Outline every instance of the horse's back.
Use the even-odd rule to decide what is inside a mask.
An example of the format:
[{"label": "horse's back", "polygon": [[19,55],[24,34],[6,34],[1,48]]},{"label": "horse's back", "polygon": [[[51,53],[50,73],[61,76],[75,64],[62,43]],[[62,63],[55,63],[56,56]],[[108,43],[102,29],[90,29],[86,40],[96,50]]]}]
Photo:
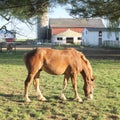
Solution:
[{"label": "horse's back", "polygon": [[25,58],[27,62],[28,61],[36,59],[36,60],[39,59],[50,60],[48,61],[52,60],[51,62],[56,60],[57,61],[55,62],[60,61],[62,60],[62,63],[64,59],[64,61],[68,62],[72,62],[74,60],[79,58],[80,56],[78,55],[78,51],[76,51],[76,50],[72,48],[68,48],[60,50],[56,49],[48,48],[38,48],[36,49],[35,49],[31,51],[30,51],[26,54],[24,56],[24,60]]},{"label": "horse's back", "polygon": [[72,71],[77,70],[75,71],[80,71],[81,67],[80,63],[80,59],[78,55],[76,50],[72,48],[68,48],[66,49],[61,50],[53,49],[45,49],[46,51],[46,53],[44,57],[45,61],[44,60],[45,65],[44,63],[44,68],[47,72],[47,70],[51,70],[53,73],[58,74],[63,74],[70,73]]},{"label": "horse's back", "polygon": [[25,62],[28,69],[33,68],[31,67],[35,67],[37,66],[39,70],[40,68],[47,72],[51,74],[65,74],[66,72],[70,72],[70,70],[73,70],[80,71],[81,68],[80,57],[78,53],[75,49],[71,48],[69,48],[61,50],[54,49],[48,48],[38,48],[29,52],[25,55]]}]

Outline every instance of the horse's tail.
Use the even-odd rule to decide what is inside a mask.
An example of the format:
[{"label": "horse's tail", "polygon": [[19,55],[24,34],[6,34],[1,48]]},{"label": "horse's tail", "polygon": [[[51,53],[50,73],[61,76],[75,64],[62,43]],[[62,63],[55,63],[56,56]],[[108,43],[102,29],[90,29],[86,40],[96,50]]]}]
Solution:
[{"label": "horse's tail", "polygon": [[28,71],[30,70],[30,62],[29,51],[27,54],[26,52],[23,56],[23,61]]},{"label": "horse's tail", "polygon": [[36,49],[29,51],[29,52],[24,54],[23,57],[24,64],[25,64],[28,70],[30,70],[32,65],[31,62],[33,59],[34,58],[35,60],[35,54],[39,54],[38,51],[39,53],[38,49]]},{"label": "horse's tail", "polygon": [[26,61],[26,52],[23,56],[23,60],[25,64]]},{"label": "horse's tail", "polygon": [[26,52],[23,56],[23,60],[25,65],[27,65],[27,54]]},{"label": "horse's tail", "polygon": [[33,49],[35,50],[32,50],[28,52],[23,55],[23,59],[25,64],[33,57],[31,56],[34,56],[37,50],[38,49]]}]

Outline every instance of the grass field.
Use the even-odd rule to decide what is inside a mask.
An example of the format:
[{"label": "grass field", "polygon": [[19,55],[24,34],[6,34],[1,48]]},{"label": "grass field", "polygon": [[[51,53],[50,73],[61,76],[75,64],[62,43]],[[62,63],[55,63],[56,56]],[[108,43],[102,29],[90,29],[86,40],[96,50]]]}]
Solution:
[{"label": "grass field", "polygon": [[[32,101],[29,103],[25,103],[24,100],[23,96],[24,90],[24,81],[26,77],[27,73],[26,69],[23,62],[23,55],[25,51],[17,51],[16,53],[8,54],[4,52],[0,54],[0,120],[120,120],[120,61],[118,60],[98,60],[90,59],[91,64],[92,64],[94,74],[96,77],[95,85],[96,83],[96,85],[94,93],[94,100],[90,100],[88,101],[86,100],[82,103],[77,102],[72,100],[74,95],[73,90],[71,85],[71,81],[69,81],[68,86],[65,93],[68,100],[64,102],[59,99],[59,96],[61,91],[63,80],[63,76],[57,76],[49,75],[43,72],[42,71],[40,82],[40,86],[44,96],[49,100],[47,102],[43,102],[37,101],[35,93],[35,91],[32,84],[31,83],[29,94]],[[78,88],[80,96],[84,99],[84,94],[82,89],[83,87],[83,81],[81,77],[82,76],[78,76]]]}]

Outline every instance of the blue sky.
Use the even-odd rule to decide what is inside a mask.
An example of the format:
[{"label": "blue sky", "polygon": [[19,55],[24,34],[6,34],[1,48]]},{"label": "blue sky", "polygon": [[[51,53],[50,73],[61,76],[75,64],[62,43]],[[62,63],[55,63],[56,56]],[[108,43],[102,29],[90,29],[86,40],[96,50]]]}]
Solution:
[{"label": "blue sky", "polygon": [[[0,27],[3,27],[1,26],[6,25],[8,30],[9,30],[13,29],[17,31],[20,35],[17,34],[17,38],[21,38],[25,39],[23,38],[27,39],[32,38],[36,38],[36,25],[30,26],[32,25],[26,24],[25,24],[17,20],[13,20],[10,22],[7,21],[1,18],[0,19],[1,23],[0,21]],[[64,9],[66,8],[61,6],[57,6],[53,8],[49,13],[49,18],[69,18],[72,17],[68,15],[70,14]]]},{"label": "blue sky", "polygon": [[61,6],[57,6],[51,10],[53,11],[49,13],[49,17],[52,18],[71,18],[71,17],[66,9],[66,7]]}]

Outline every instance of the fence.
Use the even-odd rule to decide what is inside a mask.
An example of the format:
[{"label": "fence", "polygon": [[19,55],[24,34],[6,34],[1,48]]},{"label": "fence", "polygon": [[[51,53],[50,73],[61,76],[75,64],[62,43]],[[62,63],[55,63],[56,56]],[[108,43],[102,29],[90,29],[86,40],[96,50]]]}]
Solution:
[{"label": "fence", "polygon": [[103,42],[103,46],[106,47],[113,47],[120,48],[120,41],[119,40],[113,41],[112,41],[107,40]]}]

